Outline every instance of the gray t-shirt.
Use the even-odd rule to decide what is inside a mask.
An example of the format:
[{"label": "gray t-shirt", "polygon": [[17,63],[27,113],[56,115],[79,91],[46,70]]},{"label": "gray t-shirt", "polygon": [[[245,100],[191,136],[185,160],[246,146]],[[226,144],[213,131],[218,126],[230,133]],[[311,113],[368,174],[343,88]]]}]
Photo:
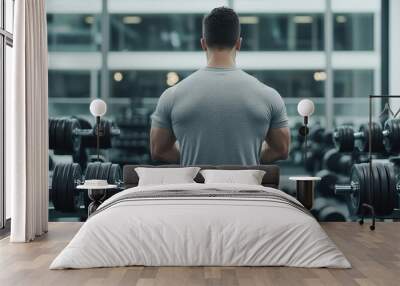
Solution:
[{"label": "gray t-shirt", "polygon": [[165,91],[161,96],[155,111],[152,115],[152,127],[156,127],[170,129],[175,135],[179,144],[182,166],[205,164],[220,165],[220,164],[255,165],[259,164],[262,143],[265,138],[269,128],[281,128],[289,126],[285,105],[278,92],[262,83],[252,76],[237,68],[212,68],[206,67],[195,72],[181,82]]}]

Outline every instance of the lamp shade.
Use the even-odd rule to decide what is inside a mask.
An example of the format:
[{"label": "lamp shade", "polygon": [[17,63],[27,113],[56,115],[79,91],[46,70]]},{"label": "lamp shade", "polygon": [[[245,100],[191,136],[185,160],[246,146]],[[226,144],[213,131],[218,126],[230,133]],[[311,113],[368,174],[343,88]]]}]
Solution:
[{"label": "lamp shade", "polygon": [[302,99],[298,104],[297,109],[299,114],[304,117],[308,117],[312,115],[314,113],[315,107],[313,101],[309,99]]},{"label": "lamp shade", "polygon": [[92,115],[96,117],[98,116],[102,116],[106,113],[107,109],[107,105],[104,100],[98,99],[96,99],[92,101],[90,105],[90,111]]}]

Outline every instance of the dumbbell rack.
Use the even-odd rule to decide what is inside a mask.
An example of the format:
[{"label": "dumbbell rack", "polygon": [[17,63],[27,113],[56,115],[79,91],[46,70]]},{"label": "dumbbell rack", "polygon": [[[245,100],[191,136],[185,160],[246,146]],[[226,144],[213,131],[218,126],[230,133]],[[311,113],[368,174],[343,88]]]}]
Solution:
[{"label": "dumbbell rack", "polygon": [[[83,170],[86,169],[84,179],[100,179],[105,180],[118,187],[108,191],[108,195],[121,190],[121,180],[122,174],[120,168],[117,164],[105,163],[101,164],[98,155],[96,157],[96,162],[90,162],[86,148],[97,148],[100,142],[100,148],[105,149],[111,148],[111,138],[120,136],[121,130],[110,120],[103,120],[94,126],[88,121],[81,117],[62,117],[60,118],[49,118],[49,149],[53,150],[55,155],[72,155],[73,163],[59,163],[54,166],[54,170],[51,177],[51,186],[49,186],[49,195],[53,208],[49,208],[55,212],[57,217],[60,217],[59,212],[69,217],[79,215],[82,222],[86,219],[86,215],[81,215],[82,199],[86,209],[90,202],[88,192],[75,190],[77,186],[83,183]],[[100,136],[96,136],[98,132],[98,127],[100,127]],[[93,198],[98,199],[94,194]]]},{"label": "dumbbell rack", "polygon": [[[369,123],[368,121],[369,134],[368,138],[369,144],[368,156],[369,170],[369,185],[370,189],[373,189],[373,179],[372,170],[373,166],[372,145],[372,133],[371,129],[372,123],[372,103],[374,99],[381,99],[400,98],[400,95],[369,95]],[[366,211],[369,211],[372,219],[372,223],[370,227],[371,231],[375,229],[376,214],[374,207],[375,201],[373,201],[372,205],[365,203],[362,204],[361,213],[361,217],[359,221],[361,225],[364,223],[364,218],[368,216],[366,216]],[[393,115],[395,116],[399,113],[397,113]]]}]

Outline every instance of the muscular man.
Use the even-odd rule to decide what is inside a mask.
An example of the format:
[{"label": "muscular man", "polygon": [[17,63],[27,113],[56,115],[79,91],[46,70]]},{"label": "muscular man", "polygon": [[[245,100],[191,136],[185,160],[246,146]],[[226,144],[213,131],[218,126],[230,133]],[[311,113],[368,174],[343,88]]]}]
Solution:
[{"label": "muscular man", "polygon": [[283,100],[277,91],[267,86],[235,66],[236,53],[240,50],[241,43],[239,18],[232,9],[221,7],[212,10],[203,20],[203,34],[201,40],[201,45],[207,56],[207,66],[198,70],[176,85],[168,89],[161,95],[156,109],[152,116],[152,124],[150,138],[152,159],[168,162],[180,162],[182,166],[205,164],[218,165],[222,164],[253,165],[287,159],[290,141],[286,110]]}]

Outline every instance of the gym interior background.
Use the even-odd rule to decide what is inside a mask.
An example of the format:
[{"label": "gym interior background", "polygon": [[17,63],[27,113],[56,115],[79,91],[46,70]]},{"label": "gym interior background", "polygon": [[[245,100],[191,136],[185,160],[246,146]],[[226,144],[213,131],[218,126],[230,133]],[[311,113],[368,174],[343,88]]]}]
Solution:
[{"label": "gym interior background", "polygon": [[[149,152],[149,118],[162,92],[205,64],[205,56],[200,47],[201,25],[202,16],[216,6],[230,6],[239,13],[242,30],[243,45],[237,60],[238,66],[274,88],[284,97],[290,119],[292,143],[289,160],[280,163],[282,176],[281,188],[292,194],[296,186],[287,179],[291,175],[307,174],[320,176],[322,180],[317,186],[313,214],[320,220],[356,220],[350,196],[335,194],[334,184],[349,184],[352,164],[368,161],[363,139],[356,139],[355,147],[348,142],[349,138],[336,138],[344,147],[334,143],[334,131],[343,125],[352,126],[355,132],[368,121],[369,95],[400,92],[399,83],[392,79],[399,65],[389,64],[399,60],[391,56],[391,50],[400,49],[399,37],[389,27],[400,23],[391,14],[390,5],[400,6],[393,0],[310,0],[306,1],[288,0],[275,1],[247,0],[216,1],[208,0],[188,2],[184,0],[153,1],[135,0],[47,0],[49,63],[50,171],[50,220],[57,221],[85,220],[88,202],[83,193],[66,202],[68,195],[54,192],[58,188],[67,188],[62,181],[52,182],[55,164],[74,162],[81,164],[74,172],[74,179],[79,179],[83,173],[88,177],[102,176],[118,184],[121,175],[116,165],[107,165],[103,170],[85,170],[95,154],[95,139],[89,136],[64,144],[72,125],[86,130],[93,128],[94,120],[89,111],[89,103],[95,98],[103,98],[108,104],[105,126],[109,139],[102,141],[101,155],[104,161],[116,164],[160,164],[151,160]],[[312,98],[317,109],[310,120],[310,131],[307,160],[303,162],[303,137],[298,135],[298,129],[302,122],[296,108],[300,98]],[[381,112],[388,102],[395,113],[399,106],[395,100],[384,99],[373,100],[372,111],[373,120],[384,123],[390,112]],[[382,148],[373,155],[376,159],[388,160],[395,158],[395,153]],[[386,218],[397,217],[396,212],[382,212]],[[339,153],[338,146],[347,149]]]}]

